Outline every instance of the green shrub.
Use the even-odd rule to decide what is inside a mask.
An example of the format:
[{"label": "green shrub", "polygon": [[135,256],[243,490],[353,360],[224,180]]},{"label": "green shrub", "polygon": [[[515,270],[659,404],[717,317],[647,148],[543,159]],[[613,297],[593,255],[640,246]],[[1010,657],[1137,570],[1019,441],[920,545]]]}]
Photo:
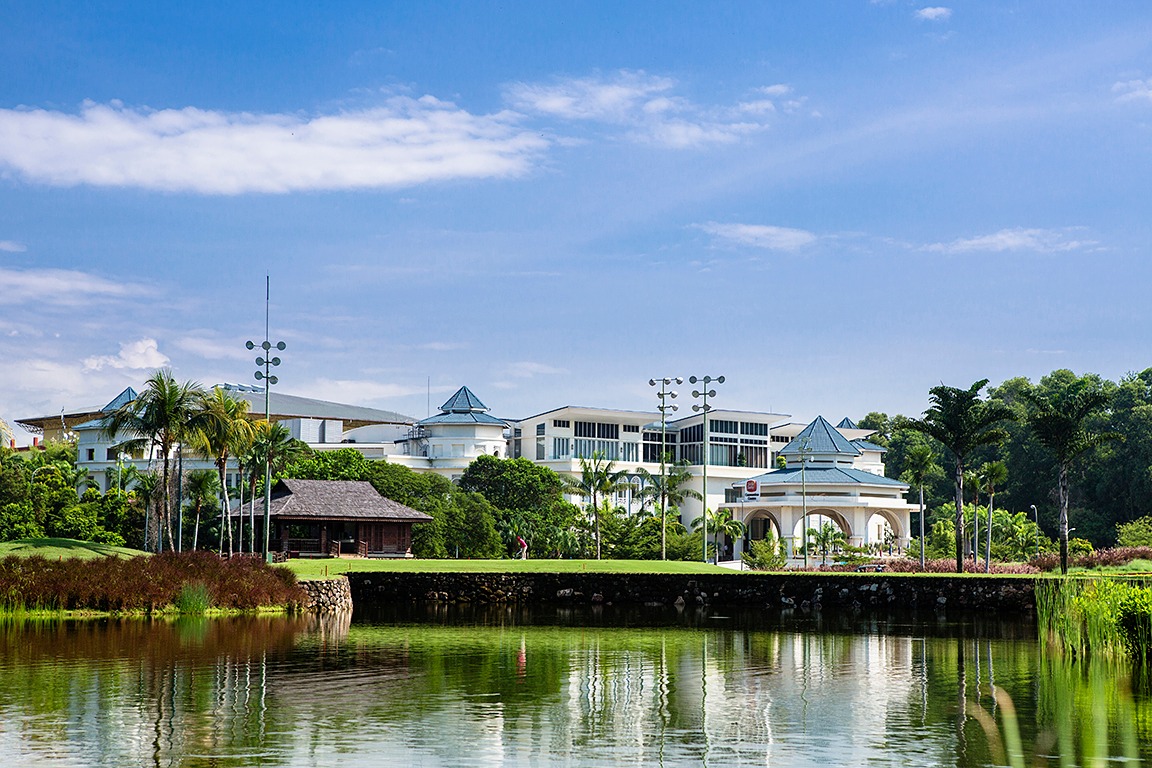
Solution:
[{"label": "green shrub", "polygon": [[1131,658],[1138,663],[1147,664],[1152,661],[1152,588],[1133,588],[1119,600],[1117,623],[1124,646]]},{"label": "green shrub", "polygon": [[1121,547],[1136,547],[1145,546],[1152,547],[1152,516],[1145,516],[1127,523],[1117,524],[1117,545]]},{"label": "green shrub", "polygon": [[774,535],[770,534],[765,538],[761,540],[753,540],[750,544],[750,551],[743,556],[743,561],[754,570],[772,571],[783,570],[787,563],[787,556]]},{"label": "green shrub", "polygon": [[196,582],[183,585],[174,603],[177,610],[182,613],[195,615],[204,614],[212,605],[211,595],[207,586],[202,582]]}]

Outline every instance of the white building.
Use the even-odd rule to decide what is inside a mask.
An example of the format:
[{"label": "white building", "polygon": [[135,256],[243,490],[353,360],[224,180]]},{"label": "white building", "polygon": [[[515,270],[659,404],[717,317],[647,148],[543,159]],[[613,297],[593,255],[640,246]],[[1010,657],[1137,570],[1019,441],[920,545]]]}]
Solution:
[{"label": "white building", "polygon": [[827,521],[839,526],[849,545],[887,544],[902,549],[909,543],[910,513],[918,508],[903,498],[910,486],[883,475],[883,448],[864,439],[872,432],[858,429],[847,418],[835,428],[821,416],[802,429],[780,452],[788,466],[748,478],[743,485],[735,484],[731,500],[723,506],[746,525],[749,539],[763,539],[769,530],[789,547],[789,555],[803,540],[805,531]]}]

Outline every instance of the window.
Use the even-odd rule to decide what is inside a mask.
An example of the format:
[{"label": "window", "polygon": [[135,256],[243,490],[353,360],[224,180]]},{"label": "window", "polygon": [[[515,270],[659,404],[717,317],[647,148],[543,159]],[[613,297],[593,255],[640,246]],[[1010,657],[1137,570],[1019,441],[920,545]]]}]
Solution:
[{"label": "window", "polygon": [[599,423],[596,425],[597,429],[597,437],[603,439],[618,440],[620,432],[618,424],[603,423]]},{"label": "window", "polygon": [[107,448],[106,451],[106,461],[118,461],[118,451],[114,448]]},{"label": "window", "polygon": [[95,449],[87,449],[87,461],[91,462],[95,460]]},{"label": "window", "polygon": [[767,424],[758,423],[740,422],[740,433],[744,435],[749,435],[768,436],[769,432],[769,428]]},{"label": "window", "polygon": [[574,436],[578,438],[594,438],[596,435],[596,424],[593,422],[575,421],[574,426]]},{"label": "window", "polygon": [[517,438],[522,436],[522,429],[518,427],[514,429],[514,433],[513,436]]},{"label": "window", "polygon": [[623,425],[623,432],[638,433],[639,431],[639,425]]},{"label": "window", "polygon": [[536,435],[541,436],[545,434],[546,423],[542,422],[536,425]]},{"label": "window", "polygon": [[703,425],[699,424],[694,426],[685,428],[680,430],[680,443],[702,442],[703,438]]},{"label": "window", "polygon": [[556,419],[552,422],[554,427],[558,428],[562,428],[566,429],[570,427],[570,422],[567,420]]},{"label": "window", "polygon": [[738,421],[715,419],[710,421],[710,432],[724,434],[737,434],[739,426]]},{"label": "window", "polygon": [[[536,460],[541,461],[545,459],[545,438],[539,436],[536,441]],[[544,425],[541,423],[540,428],[542,429]]]},{"label": "window", "polygon": [[638,460],[639,456],[639,443],[626,442],[622,444],[623,449],[622,454],[622,461],[634,462]]},{"label": "window", "polygon": [[565,437],[553,437],[553,459],[567,459],[570,455],[570,439]]}]

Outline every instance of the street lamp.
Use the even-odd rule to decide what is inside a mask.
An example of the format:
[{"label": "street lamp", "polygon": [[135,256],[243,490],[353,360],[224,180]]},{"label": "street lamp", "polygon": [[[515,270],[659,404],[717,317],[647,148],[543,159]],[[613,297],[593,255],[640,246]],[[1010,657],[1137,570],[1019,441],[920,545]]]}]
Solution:
[{"label": "street lamp", "polygon": [[807,569],[808,565],[808,519],[806,485],[806,464],[811,450],[809,437],[804,437],[801,441],[799,449],[801,460],[802,502],[802,534],[803,548],[804,568]]},{"label": "street lamp", "polygon": [[1035,529],[1034,536],[1036,551],[1036,556],[1038,559],[1040,554],[1039,535],[1040,530],[1038,522],[1038,511],[1036,505],[1032,504],[1030,507],[1034,515],[1034,519]]},{"label": "street lamp", "polygon": [[679,394],[666,388],[673,383],[678,385],[683,383],[683,378],[678,376],[649,380],[650,386],[660,385],[658,396],[660,400],[661,425],[660,464],[660,475],[661,479],[660,494],[661,520],[661,559],[666,561],[666,502],[667,490],[665,473],[666,451],[666,431],[667,411],[678,411],[678,404],[669,404],[667,400],[676,398]]},{"label": "street lamp", "polygon": [[710,383],[723,384],[725,380],[724,376],[715,377],[707,376],[700,378],[692,376],[688,379],[691,384],[701,383],[704,389],[692,391],[693,398],[700,398],[702,402],[692,406],[694,412],[701,412],[703,416],[703,455],[702,460],[703,522],[703,561],[707,563],[707,497],[708,493],[707,484],[707,470],[709,455],[709,430],[708,413],[711,409],[708,403],[708,399],[716,396],[716,391],[707,389]]},{"label": "street lamp", "polygon": [[[265,420],[270,426],[270,386],[278,383],[278,377],[270,373],[272,367],[279,366],[282,359],[270,355],[272,348],[281,351],[286,349],[286,343],[280,340],[274,344],[269,341],[270,278],[266,275],[266,327],[265,340],[258,345],[249,339],[245,345],[248,350],[252,350],[259,346],[265,353],[255,359],[256,365],[264,369],[255,371],[254,377],[257,381],[264,380]],[[264,463],[265,472],[264,495],[263,540],[262,551],[266,562],[271,562],[271,555],[269,547],[270,531],[270,497],[271,483],[269,451],[265,450]]]}]

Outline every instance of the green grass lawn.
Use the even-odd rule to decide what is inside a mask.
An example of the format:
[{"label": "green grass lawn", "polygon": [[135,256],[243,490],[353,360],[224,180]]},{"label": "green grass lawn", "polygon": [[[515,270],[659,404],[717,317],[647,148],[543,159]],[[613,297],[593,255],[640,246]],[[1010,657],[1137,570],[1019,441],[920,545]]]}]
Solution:
[{"label": "green grass lawn", "polygon": [[519,573],[530,572],[547,572],[566,573],[581,572],[693,574],[702,573],[737,573],[730,570],[698,562],[666,561],[594,560],[495,560],[373,559],[342,558],[338,559],[293,559],[283,566],[295,572],[299,578],[313,579],[353,572],[389,571],[394,572],[456,572],[460,573],[489,572]]},{"label": "green grass lawn", "polygon": [[75,558],[90,559],[102,557],[133,557],[146,554],[138,550],[90,542],[59,538],[39,538],[37,539],[24,539],[0,542],[0,558],[12,555],[23,556],[39,555],[52,560],[64,558]]},{"label": "green grass lawn", "polygon": [[1097,576],[1104,575],[1141,575],[1152,574],[1152,561],[1142,559],[1138,559],[1121,566],[1114,566],[1093,568],[1069,567],[1069,575]]}]

